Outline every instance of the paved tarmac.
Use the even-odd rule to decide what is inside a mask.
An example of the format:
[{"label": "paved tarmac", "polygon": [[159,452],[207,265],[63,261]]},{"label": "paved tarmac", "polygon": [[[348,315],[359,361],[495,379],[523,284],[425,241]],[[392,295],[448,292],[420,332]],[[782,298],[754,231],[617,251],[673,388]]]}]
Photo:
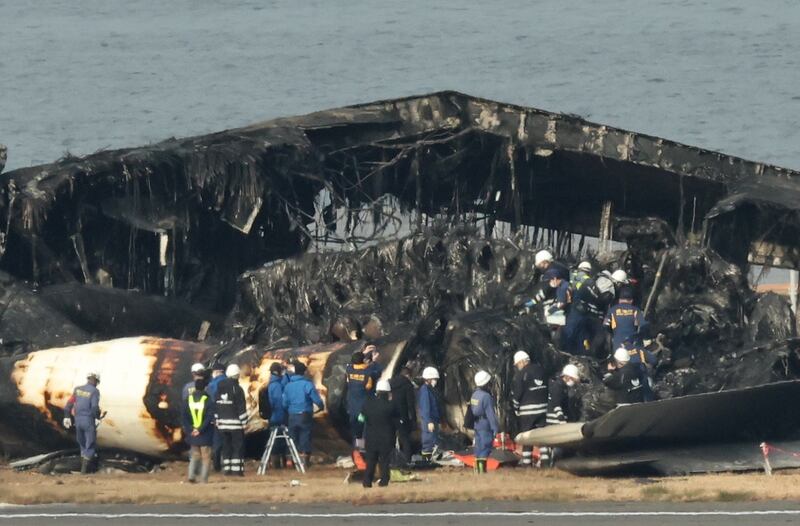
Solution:
[{"label": "paved tarmac", "polygon": [[478,503],[441,503],[364,506],[338,505],[270,505],[222,506],[208,505],[186,506],[165,505],[151,506],[112,505],[106,506],[53,505],[41,506],[18,506],[0,505],[0,526],[7,524],[48,524],[93,526],[102,524],[159,526],[170,524],[183,524],[197,526],[276,524],[318,525],[343,524],[350,526],[390,524],[425,525],[458,525],[493,526],[525,524],[550,524],[564,526],[590,523],[594,526],[619,525],[653,526],[684,525],[772,525],[797,523],[800,519],[800,503],[698,503],[682,504],[660,503],[530,503],[482,502]]}]

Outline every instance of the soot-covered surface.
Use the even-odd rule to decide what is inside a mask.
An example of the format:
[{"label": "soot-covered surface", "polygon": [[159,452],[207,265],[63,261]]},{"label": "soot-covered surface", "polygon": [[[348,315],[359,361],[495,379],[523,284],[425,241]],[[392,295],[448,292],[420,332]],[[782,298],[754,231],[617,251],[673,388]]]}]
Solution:
[{"label": "soot-covered surface", "polygon": [[[318,338],[338,338],[336,329],[344,325],[360,336],[367,332],[373,337],[396,330],[405,331],[409,343],[403,359],[418,369],[432,363],[446,371],[443,395],[448,404],[461,408],[472,388],[471,376],[482,367],[497,375],[496,389],[505,421],[511,429],[508,403],[513,352],[525,349],[553,376],[568,361],[579,363],[588,380],[580,388],[581,407],[575,409],[587,420],[613,407],[600,379],[606,363],[601,359],[568,356],[551,343],[550,332],[537,313],[521,314],[517,306],[534,292],[536,281],[531,248],[522,248],[507,240],[487,240],[470,227],[438,231],[433,229],[399,241],[347,253],[308,254],[296,260],[280,262],[245,274],[240,281],[240,299],[229,324],[243,340],[258,344],[260,335],[290,335],[297,345]],[[750,290],[739,268],[724,262],[714,251],[686,245],[649,252],[651,260],[642,260],[642,283],[654,283],[655,261],[664,261],[651,313],[653,343],[650,348],[659,354],[655,391],[663,398],[750,386],[798,377],[800,371],[793,317],[785,299],[772,295],[758,295]],[[647,246],[630,251],[647,258]],[[457,413],[449,415],[456,427],[461,421]],[[617,254],[620,265],[629,260],[626,254]]]},{"label": "soot-covered surface", "polygon": [[[605,253],[597,258],[603,269],[623,268],[639,281],[638,292],[652,322],[653,349],[660,355],[655,391],[662,398],[756,385],[799,376],[795,321],[784,299],[752,293],[745,278],[747,256],[788,251],[791,229],[771,230],[771,222],[794,225],[792,201],[765,199],[765,177],[782,178],[781,184],[796,192],[795,172],[549,112],[445,92],[331,110],[207,135],[106,152],[0,174],[0,268],[4,271],[1,328],[4,353],[18,360],[26,351],[144,333],[189,339],[209,335],[222,357],[234,357],[245,346],[263,350],[365,338],[407,342],[399,362],[418,372],[427,364],[438,365],[446,374],[441,388],[451,426],[457,429],[475,370],[491,370],[504,424],[511,429],[508,395],[513,352],[526,349],[553,375],[570,359],[579,364],[587,380],[579,388],[576,411],[587,420],[607,411],[612,403],[599,381],[605,356],[575,358],[558,351],[538,313],[522,314],[518,307],[539,285],[532,258],[537,248],[547,247],[571,264],[587,254],[586,236],[598,235],[601,211],[610,210],[616,219],[611,235],[629,246],[625,253]],[[793,259],[771,257],[774,265],[792,265]]]}]

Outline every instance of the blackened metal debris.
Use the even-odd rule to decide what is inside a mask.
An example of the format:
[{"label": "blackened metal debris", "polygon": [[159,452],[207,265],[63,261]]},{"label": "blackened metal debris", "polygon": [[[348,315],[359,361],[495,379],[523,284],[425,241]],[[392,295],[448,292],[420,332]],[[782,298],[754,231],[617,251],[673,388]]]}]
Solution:
[{"label": "blackened metal debris", "polygon": [[[749,261],[793,268],[798,264],[795,193],[800,194],[796,172],[540,110],[489,101],[454,92],[442,92],[284,118],[204,136],[169,140],[145,147],[108,151],[0,174],[0,268],[3,272],[0,325],[6,372],[37,356],[26,352],[115,338],[147,335],[186,339],[209,338],[209,358],[248,361],[252,392],[265,382],[265,366],[301,346],[300,355],[317,364],[318,378],[334,398],[342,394],[335,378],[356,338],[372,338],[392,348],[387,375],[406,363],[416,370],[433,362],[446,372],[442,388],[452,430],[458,430],[472,372],[483,367],[496,374],[499,400],[507,400],[511,354],[525,348],[553,374],[570,359],[579,363],[587,381],[580,388],[578,413],[591,420],[612,407],[601,384],[602,356],[571,358],[550,343],[550,328],[536,315],[521,315],[517,306],[534,292],[538,279],[531,260],[536,248],[547,247],[569,263],[587,255],[591,238],[603,232],[628,245],[624,251],[595,253],[596,265],[610,269],[623,268],[638,280],[637,298],[647,307],[660,360],[655,391],[663,398],[753,386],[800,377],[794,317],[785,301],[751,291],[746,278]],[[147,409],[166,452],[179,442],[168,407],[185,360],[164,350],[148,366],[165,399],[148,397]],[[20,386],[3,378],[0,391],[10,401]],[[338,405],[334,404],[327,427],[342,430]],[[511,429],[510,406],[502,402],[501,417]],[[601,215],[614,217],[613,227],[600,225]]]}]

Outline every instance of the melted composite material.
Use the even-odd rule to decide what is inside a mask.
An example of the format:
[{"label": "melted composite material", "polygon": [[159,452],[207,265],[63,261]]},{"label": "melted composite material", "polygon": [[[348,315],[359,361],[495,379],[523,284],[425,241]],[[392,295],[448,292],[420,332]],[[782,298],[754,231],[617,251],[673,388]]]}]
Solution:
[{"label": "melted composite material", "polygon": [[[169,140],[144,147],[102,152],[0,174],[0,298],[1,316],[0,444],[10,454],[53,448],[69,442],[59,423],[68,393],[91,362],[109,379],[121,363],[130,374],[102,386],[104,405],[113,408],[99,433],[100,446],[120,448],[123,435],[130,450],[152,456],[172,456],[182,449],[176,398],[193,360],[241,363],[249,402],[248,434],[264,437],[254,404],[272,362],[292,356],[305,359],[330,408],[319,417],[317,437],[331,453],[347,439],[343,368],[362,338],[377,341],[388,378],[405,364],[416,374],[432,363],[445,373],[439,394],[447,410],[448,431],[459,433],[473,372],[483,367],[493,373],[503,427],[515,432],[509,398],[512,353],[524,348],[553,376],[568,360],[577,363],[585,376],[571,411],[588,422],[611,410],[612,403],[600,382],[605,356],[571,358],[550,343],[550,329],[537,313],[520,313],[518,306],[539,287],[532,254],[544,246],[571,263],[596,248],[588,238],[604,235],[626,243],[626,250],[596,254],[597,268],[622,268],[637,279],[642,304],[646,302],[660,362],[655,374],[655,391],[661,399],[770,384],[800,377],[794,316],[784,298],[753,293],[745,277],[751,261],[795,269],[800,261],[794,233],[800,223],[793,194],[800,189],[795,172],[563,115],[475,98],[450,91],[284,118],[204,136]],[[779,429],[767,428],[761,438],[792,438],[800,424],[792,419]],[[625,425],[637,430],[638,415]]]}]

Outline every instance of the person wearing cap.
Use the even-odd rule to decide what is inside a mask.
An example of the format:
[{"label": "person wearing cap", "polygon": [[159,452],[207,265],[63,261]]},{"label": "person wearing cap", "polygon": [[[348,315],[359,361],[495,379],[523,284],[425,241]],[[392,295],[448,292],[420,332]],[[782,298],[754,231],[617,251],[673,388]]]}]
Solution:
[{"label": "person wearing cap", "polygon": [[538,287],[534,297],[529,300],[525,303],[525,307],[530,308],[540,304],[547,304],[548,313],[565,310],[570,301],[571,292],[568,280],[564,280],[559,272],[556,269],[550,268],[544,272],[542,279],[542,286]]},{"label": "person wearing cap", "polygon": [[244,392],[239,383],[240,367],[235,364],[229,364],[225,371],[226,378],[218,384],[215,399],[215,417],[216,427],[221,436],[222,444],[221,458],[223,475],[231,475],[244,476],[244,428],[248,418]]},{"label": "person wearing cap", "polygon": [[422,445],[421,454],[425,460],[430,460],[437,445],[439,440],[438,435],[442,414],[440,404],[435,389],[440,377],[438,370],[434,367],[429,366],[423,369],[422,375],[424,382],[419,390],[418,397],[419,412],[421,427],[421,437]]},{"label": "person wearing cap", "polygon": [[534,257],[534,264],[537,270],[538,270],[543,274],[548,270],[553,270],[562,280],[569,282],[570,274],[568,267],[559,261],[555,260],[551,252],[547,250],[539,250]]},{"label": "person wearing cap", "polygon": [[613,357],[607,366],[608,370],[603,378],[603,382],[614,394],[615,401],[617,407],[644,402],[644,383],[640,378],[639,369],[630,362],[630,356],[628,350],[624,348],[619,348],[614,352]]},{"label": "person wearing cap", "polygon": [[80,449],[81,461],[81,474],[86,474],[90,472],[96,453],[97,426],[99,425],[101,416],[100,405],[100,393],[96,386],[100,383],[100,374],[96,372],[89,372],[86,377],[87,383],[74,389],[73,394],[65,406],[63,424],[67,430],[72,426],[70,415],[74,418],[76,433],[76,439]]},{"label": "person wearing cap", "polygon": [[[544,426],[547,408],[547,388],[544,371],[540,365],[531,361],[530,356],[525,351],[517,351],[513,357],[515,372],[512,381],[512,405],[515,412],[517,422],[517,432],[523,432]],[[532,457],[533,447],[524,445],[523,450],[522,467],[529,467],[533,466]]]},{"label": "person wearing cap", "polygon": [[[573,364],[567,364],[562,370],[560,376],[551,379],[548,385],[548,398],[546,418],[546,425],[557,425],[566,423],[572,419],[570,412],[571,406],[570,399],[570,395],[573,389],[580,381],[580,374],[578,368]],[[540,462],[543,467],[552,467],[558,452],[557,448],[540,447]]]},{"label": "person wearing cap", "polygon": [[593,268],[591,262],[582,260],[572,272],[570,276],[570,285],[573,291],[576,291],[582,287],[585,282],[591,279]]},{"label": "person wearing cap", "polygon": [[195,387],[184,402],[184,409],[182,413],[182,424],[184,432],[184,439],[190,447],[190,459],[188,469],[188,482],[193,483],[199,481],[207,484],[212,462],[212,450],[214,430],[213,423],[214,404],[204,389],[206,381],[201,377],[195,380]]},{"label": "person wearing cap", "polygon": [[[182,389],[182,401],[186,402],[191,394],[195,391],[197,385],[202,385],[202,389],[204,392],[206,385],[205,368],[202,363],[194,363],[191,367],[192,380],[185,384]],[[201,382],[198,384],[198,380]]]},{"label": "person wearing cap", "polygon": [[293,363],[294,373],[290,378],[289,382],[284,388],[282,400],[282,405],[287,414],[289,433],[303,459],[304,466],[309,467],[311,449],[311,437],[313,422],[314,404],[321,412],[324,408],[324,404],[313,382],[305,376],[306,366],[300,360]]},{"label": "person wearing cap", "polygon": [[561,337],[562,348],[566,352],[577,355],[586,355],[595,356],[599,354],[601,349],[605,348],[605,334],[602,323],[608,309],[615,299],[617,283],[612,274],[605,271],[599,274],[594,278],[587,281],[576,292]]},{"label": "person wearing cap", "polygon": [[569,393],[572,388],[580,382],[580,375],[579,370],[575,364],[567,364],[562,370],[560,376],[554,378],[549,382],[548,389],[548,401],[546,417],[546,425],[555,425],[567,423],[570,419],[569,411],[570,407]]},{"label": "person wearing cap", "polygon": [[365,356],[363,349],[355,352],[351,358],[351,363],[347,365],[345,372],[346,388],[346,409],[348,414],[350,431],[354,450],[362,450],[364,445],[363,440],[363,424],[358,421],[363,405],[367,398],[373,395],[376,380],[373,377],[373,373],[369,364],[365,362]]},{"label": "person wearing cap", "polygon": [[[214,403],[219,385],[225,378],[225,367],[219,362],[215,362],[212,367],[211,378],[205,390],[213,404]],[[222,471],[222,460],[221,456],[222,448],[222,439],[220,434],[216,427],[216,423],[212,421],[213,428],[212,460],[214,471],[218,473]]]},{"label": "person wearing cap", "polygon": [[366,341],[362,346],[362,353],[364,357],[363,363],[367,365],[374,384],[380,379],[384,369],[383,365],[378,361],[380,354],[375,344]]},{"label": "person wearing cap", "polygon": [[[284,368],[282,364],[278,362],[273,362],[270,367],[270,379],[266,389],[266,393],[271,412],[268,420],[269,422],[268,434],[271,435],[275,428],[287,425],[287,415],[283,405],[283,393],[285,385],[284,380]],[[273,467],[279,469],[286,467],[286,459],[287,445],[285,439],[276,439],[272,452],[273,458]]]},{"label": "person wearing cap", "polygon": [[406,463],[410,462],[413,454],[413,450],[411,436],[417,421],[416,400],[416,389],[411,377],[412,373],[409,367],[405,366],[400,371],[400,373],[390,380],[392,399],[396,406],[400,417],[400,422],[397,430],[399,449],[402,456]]},{"label": "person wearing cap", "polygon": [[642,310],[633,303],[634,293],[632,287],[625,285],[620,287],[619,298],[619,303],[610,308],[604,319],[604,326],[611,331],[612,339],[612,348],[617,349],[623,346],[633,349],[639,349],[643,347],[643,335],[648,325]]},{"label": "person wearing cap", "polygon": [[566,265],[554,260],[552,254],[546,250],[541,250],[535,254],[535,267],[540,273],[540,282],[534,287],[534,296],[525,302],[524,306],[529,309],[537,305],[549,302],[553,300],[557,293],[557,286],[553,287],[553,279],[558,278],[557,284],[564,283],[565,288],[569,288],[570,273]]},{"label": "person wearing cap", "polygon": [[650,367],[655,367],[657,361],[655,356],[644,348],[643,338],[649,326],[642,310],[634,304],[634,289],[629,285],[621,285],[619,295],[619,303],[610,309],[604,321],[605,327],[611,331],[612,349],[624,348],[628,350],[631,362],[637,369],[643,385],[643,393],[644,401],[652,401],[654,397],[651,385]]},{"label": "person wearing cap", "polygon": [[400,418],[397,406],[390,398],[391,386],[387,380],[378,380],[376,387],[376,396],[368,398],[365,402],[360,417],[365,424],[365,431],[366,467],[363,482],[365,488],[371,487],[374,479],[376,466],[380,467],[380,475],[379,486],[388,486],[390,478],[390,459],[395,446],[397,430]]},{"label": "person wearing cap", "polygon": [[490,383],[493,377],[487,372],[481,369],[474,377],[476,389],[472,394],[469,408],[474,418],[474,440],[475,472],[480,474],[487,472],[487,460],[492,451],[494,438],[499,432],[499,424],[496,416],[494,400],[490,392]]}]

